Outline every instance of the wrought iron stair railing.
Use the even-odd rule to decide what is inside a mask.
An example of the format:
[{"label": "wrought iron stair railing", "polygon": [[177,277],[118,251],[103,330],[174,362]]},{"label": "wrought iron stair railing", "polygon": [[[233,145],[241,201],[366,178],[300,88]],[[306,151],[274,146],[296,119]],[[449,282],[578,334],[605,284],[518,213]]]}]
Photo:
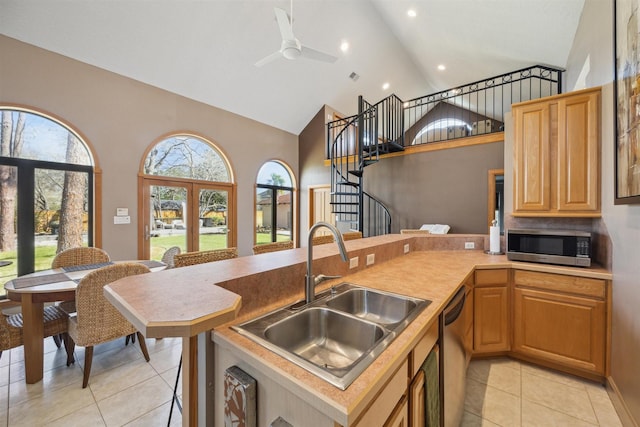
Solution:
[{"label": "wrought iron stair railing", "polygon": [[327,153],[331,166],[331,206],[337,222],[346,223],[349,229],[358,229],[366,237],[391,232],[391,217],[389,209],[379,200],[365,192],[363,186],[364,168],[378,162],[380,155],[403,150],[408,146],[440,142],[453,139],[503,131],[504,112],[510,111],[511,104],[562,93],[562,69],[541,65],[537,65],[435,93],[404,102],[393,94],[375,104],[368,103],[361,95],[358,101],[359,114],[327,123]]}]

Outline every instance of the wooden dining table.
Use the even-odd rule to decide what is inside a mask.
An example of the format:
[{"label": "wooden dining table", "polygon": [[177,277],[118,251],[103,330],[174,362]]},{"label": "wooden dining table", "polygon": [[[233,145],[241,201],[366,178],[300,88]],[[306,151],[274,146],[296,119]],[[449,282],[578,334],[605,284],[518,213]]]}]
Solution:
[{"label": "wooden dining table", "polygon": [[[76,266],[45,270],[32,273],[10,280],[4,285],[6,293],[8,299],[21,302],[23,321],[24,354],[25,360],[25,379],[27,384],[33,384],[42,380],[43,376],[44,350],[44,304],[61,301],[74,301],[78,282],[89,273],[114,262]],[[152,271],[159,271],[166,268],[166,264],[158,261],[146,260],[132,261],[146,264]]]}]

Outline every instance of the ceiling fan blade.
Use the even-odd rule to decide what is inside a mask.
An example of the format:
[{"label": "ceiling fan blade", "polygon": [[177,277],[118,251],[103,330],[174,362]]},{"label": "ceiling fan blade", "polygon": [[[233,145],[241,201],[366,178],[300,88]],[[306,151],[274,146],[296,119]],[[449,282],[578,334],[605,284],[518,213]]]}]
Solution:
[{"label": "ceiling fan blade", "polygon": [[338,58],[332,55],[318,51],[314,49],[305,46],[301,46],[301,55],[309,59],[321,61],[325,62],[334,63]]},{"label": "ceiling fan blade", "polygon": [[262,66],[274,61],[282,56],[280,51],[277,51],[265,57],[253,64],[257,67],[262,67]]},{"label": "ceiling fan blade", "polygon": [[283,40],[291,40],[295,39],[292,29],[290,19],[285,10],[278,8],[274,8],[276,19],[280,30],[281,36]]}]

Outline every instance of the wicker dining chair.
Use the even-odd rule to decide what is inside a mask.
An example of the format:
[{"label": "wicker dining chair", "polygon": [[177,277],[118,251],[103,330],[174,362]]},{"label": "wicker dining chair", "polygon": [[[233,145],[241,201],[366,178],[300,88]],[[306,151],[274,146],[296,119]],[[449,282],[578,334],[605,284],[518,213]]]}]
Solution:
[{"label": "wicker dining chair", "polygon": [[342,233],[342,237],[344,241],[359,239],[363,237],[362,234],[362,232],[358,231],[352,231],[348,232]]},{"label": "wicker dining chair", "polygon": [[293,241],[283,241],[281,242],[276,242],[261,244],[253,246],[253,253],[254,255],[271,252],[279,251],[284,250],[293,249]]},{"label": "wicker dining chair", "polygon": [[427,235],[431,234],[429,230],[413,229],[401,229],[400,232],[400,234],[416,234]]},{"label": "wicker dining chair", "polygon": [[110,257],[107,252],[102,249],[93,247],[75,247],[62,251],[55,256],[52,262],[51,269],[73,266],[95,264],[110,262]]},{"label": "wicker dining chair", "polygon": [[[52,269],[104,263],[110,262],[110,257],[107,252],[102,249],[94,247],[74,247],[59,252],[53,259],[51,267]],[[64,311],[69,314],[75,313],[76,309],[75,301],[64,301],[57,304]]]},{"label": "wicker dining chair", "polygon": [[166,266],[167,269],[174,268],[175,266],[175,256],[181,253],[181,249],[177,246],[173,246],[166,250],[163,254],[161,260],[167,267]]},{"label": "wicker dining chair", "polygon": [[331,243],[334,241],[334,236],[331,234],[325,234],[327,235],[322,235],[314,236],[312,239],[312,245],[315,246],[324,244]]},{"label": "wicker dining chair", "polygon": [[204,251],[188,252],[175,255],[174,260],[175,268],[205,263],[222,260],[236,258],[238,257],[237,248],[230,248]]},{"label": "wicker dining chair", "polygon": [[[0,314],[0,358],[3,351],[18,347],[24,344],[23,333],[23,317],[21,312],[8,315]],[[46,306],[44,309],[44,338],[50,337],[66,337],[68,327],[67,323],[68,315],[56,306]],[[0,312],[20,305],[20,303],[8,300],[0,300]],[[56,344],[60,349],[60,341],[56,339]]]},{"label": "wicker dining chair", "polygon": [[133,334],[137,334],[140,347],[146,361],[150,360],[144,336],[105,298],[102,287],[124,277],[151,272],[149,268],[142,264],[133,262],[124,262],[103,267],[89,273],[79,281],[76,292],[77,315],[68,318],[67,352],[67,367],[75,361],[73,352],[76,344],[85,347],[85,358],[83,382],[82,389],[87,387],[92,364],[93,350],[95,345]]}]

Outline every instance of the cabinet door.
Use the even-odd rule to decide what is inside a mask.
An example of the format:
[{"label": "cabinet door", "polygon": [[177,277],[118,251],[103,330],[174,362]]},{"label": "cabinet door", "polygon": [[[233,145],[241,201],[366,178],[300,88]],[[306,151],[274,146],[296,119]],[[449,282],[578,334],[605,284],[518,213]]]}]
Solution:
[{"label": "cabinet door", "polygon": [[474,352],[478,353],[508,351],[510,344],[508,334],[508,297],[507,286],[500,286],[496,287],[476,287],[474,290]]},{"label": "cabinet door", "polygon": [[599,211],[600,207],[599,193],[600,181],[598,124],[599,120],[599,93],[587,93],[566,98],[558,101],[558,211]]},{"label": "cabinet door", "polygon": [[406,395],[397,406],[392,414],[384,425],[384,427],[409,427],[409,423],[408,404]]},{"label": "cabinet door", "polygon": [[551,190],[550,137],[550,112],[548,103],[542,102],[513,108],[514,121],[514,211],[549,211],[551,207]]},{"label": "cabinet door", "polygon": [[600,374],[604,374],[605,365],[606,319],[606,302],[588,298],[578,297],[557,293],[516,287],[514,294],[514,336],[513,351],[521,354]]},{"label": "cabinet door", "polygon": [[426,400],[425,391],[425,378],[424,371],[420,370],[416,375],[410,385],[409,394],[410,397],[409,402],[410,405],[409,410],[409,426],[426,426],[426,411],[425,404]]}]

